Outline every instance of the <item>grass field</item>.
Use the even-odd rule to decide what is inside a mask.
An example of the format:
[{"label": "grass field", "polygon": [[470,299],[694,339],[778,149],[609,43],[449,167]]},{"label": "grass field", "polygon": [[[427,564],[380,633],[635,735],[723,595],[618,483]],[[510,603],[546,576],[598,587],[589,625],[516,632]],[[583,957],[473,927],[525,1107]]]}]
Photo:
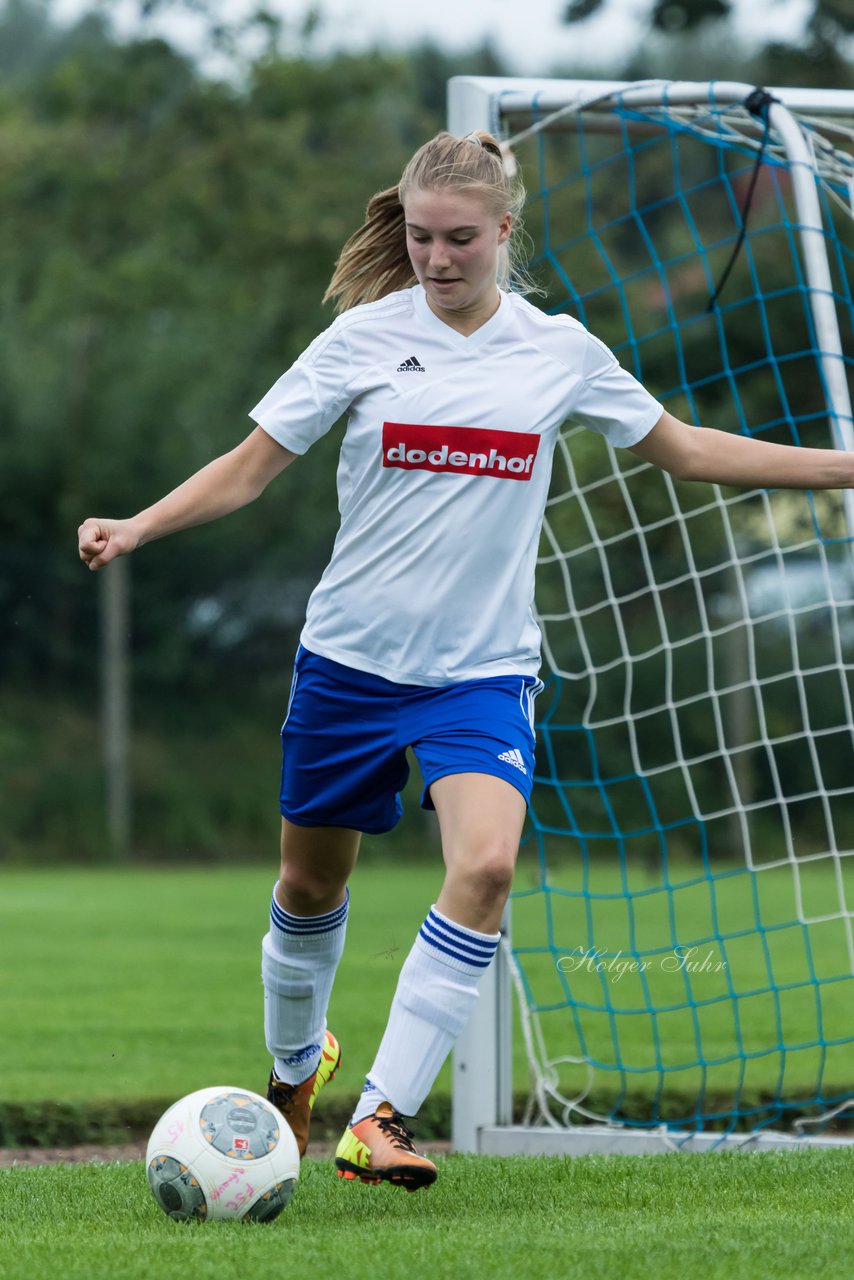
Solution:
[{"label": "grass field", "polygon": [[[156,1273],[214,1280],[250,1275],[259,1280],[315,1269],[345,1271],[349,1280],[411,1280],[413,1273],[441,1278],[678,1280],[691,1275],[726,1280],[848,1279],[854,1271],[850,1226],[854,1181],[854,1149],[746,1155],[579,1158],[441,1158],[437,1185],[416,1195],[336,1181],[329,1161],[305,1160],[295,1199],[281,1218],[267,1226],[232,1224],[178,1225],[161,1214],[147,1190],[142,1163],[17,1167],[0,1171],[3,1280],[143,1278]],[[46,1101],[104,1109],[123,1100],[163,1104],[203,1084],[226,1083],[262,1088],[268,1067],[260,1030],[261,1000],[258,953],[273,876],[257,869],[170,872],[141,870],[10,872],[0,878],[0,967],[3,971],[0,1104],[36,1109]],[[354,876],[348,943],[330,1013],[347,1053],[341,1076],[319,1102],[319,1125],[325,1097],[346,1109],[374,1052],[402,959],[442,877],[439,864],[397,865],[368,857]],[[519,911],[517,942],[535,944],[537,926],[527,909]],[[644,1053],[639,1020],[628,1020],[626,1051]],[[618,881],[601,873],[597,888],[606,904]],[[686,930],[705,928],[699,897],[695,917],[682,913]],[[606,928],[613,939],[617,921],[609,905]],[[527,1073],[519,1056],[515,1082],[522,1087]],[[448,1094],[446,1067],[434,1092]],[[533,871],[523,866],[519,884],[524,889]]]},{"label": "grass field", "polygon": [[[261,1030],[260,946],[274,874],[256,868],[200,870],[64,870],[5,872],[0,879],[0,969],[7,976],[0,1000],[0,1104],[30,1107],[46,1101],[97,1108],[137,1101],[160,1104],[207,1084],[237,1084],[261,1090],[269,1068]],[[636,979],[572,974],[577,1015],[559,1006],[566,995],[555,957],[598,941],[613,950],[658,937],[672,942],[709,936],[709,892],[697,890],[692,869],[685,870],[684,887],[659,893],[652,878],[629,921],[617,868],[599,867],[588,906],[581,906],[570,867],[556,877],[564,895],[517,899],[514,909],[514,939],[541,1005],[554,998],[549,1036],[559,1052],[576,1053],[580,1026],[593,1055],[608,1063],[613,1013],[622,1008],[618,1043],[622,1062],[649,1067],[655,1050]],[[346,1109],[374,1056],[403,957],[442,880],[438,854],[435,862],[399,864],[368,855],[354,875],[347,946],[333,996],[329,1020],[344,1046],[344,1066],[334,1085],[319,1103]],[[742,939],[753,911],[744,877],[734,874],[716,884],[716,911],[736,935],[725,948],[740,991],[748,993],[742,1001],[742,1039],[750,1050],[774,1008],[768,993],[769,955],[781,990],[803,969],[803,930],[783,926],[792,914],[792,884],[774,873],[763,879],[762,921],[770,931],[768,945]],[[695,1052],[694,1028],[699,1026],[706,1056],[722,1059],[734,1043],[731,1002],[712,999],[726,991],[720,974],[698,973],[692,983],[696,1012],[686,1000],[684,974],[650,974],[659,1004],[675,1006],[662,1020],[660,1055],[678,1066]],[[816,1042],[817,1005],[814,993],[782,990],[783,1026],[789,1046]],[[851,980],[830,983],[822,996],[822,1027],[826,1038],[850,1034]],[[833,924],[812,932],[811,957],[814,970],[829,978],[842,971],[846,954]],[[749,1083],[757,1092],[775,1086],[782,1056],[778,1051],[750,1059]],[[795,1085],[809,1081],[816,1055],[815,1048],[788,1052],[785,1063]],[[849,1045],[826,1055],[826,1070],[850,1086],[854,1071]],[[803,888],[815,903],[833,891],[822,868],[806,868]],[[516,1038],[514,1081],[521,1092],[528,1079],[520,1036]],[[543,945],[543,909],[551,912],[553,950],[534,954]],[[434,1091],[434,1100],[448,1097],[450,1072],[446,1065]],[[523,860],[516,887],[528,889],[535,870]],[[655,1072],[638,1070],[638,1090],[655,1087]]]},{"label": "grass field", "polygon": [[0,1219],[3,1223],[3,1273],[5,1280],[148,1280],[152,1276],[185,1276],[200,1280],[342,1274],[350,1280],[410,1280],[415,1275],[450,1280],[576,1280],[685,1280],[685,1276],[725,1280],[850,1280],[854,1264],[850,1224],[854,1174],[854,1150],[757,1155],[549,1158],[440,1158],[439,1182],[418,1194],[338,1182],[327,1165],[305,1160],[293,1202],[273,1224],[177,1224],[163,1216],[148,1193],[142,1165],[47,1166],[0,1172]]},{"label": "grass field", "polygon": [[[854,901],[854,858],[769,867],[755,873],[742,866],[715,865],[710,878],[697,863],[627,866],[622,873],[612,860],[571,861],[554,854],[547,893],[526,889],[524,869],[513,906],[513,938],[531,1006],[537,1008],[551,1055],[592,1060],[596,1067],[593,1088],[604,1108],[619,1097],[624,1110],[643,1113],[643,1099],[653,1096],[666,1072],[670,1097],[683,1099],[693,1115],[695,1097],[703,1095],[708,1113],[739,1091],[746,1107],[778,1093],[789,1099],[844,1096],[854,1085],[854,1044],[851,1037],[851,1010],[854,999],[850,929],[845,904]],[[583,1091],[588,1067],[564,1062],[558,1071],[565,1096]],[[668,1116],[681,1114],[664,1100],[661,1111]]]},{"label": "grass field", "polygon": [[[2,994],[4,1033],[0,1041],[0,1099],[23,1103],[52,1098],[62,1102],[142,1098],[171,1099],[212,1082],[262,1088],[270,1066],[263,1041],[259,942],[268,925],[269,898],[276,873],[255,869],[228,870],[5,872],[0,883],[0,968],[13,977]],[[442,875],[437,865],[364,865],[354,879],[347,945],[329,1017],[345,1048],[345,1063],[334,1087],[338,1096],[358,1092],[381,1035],[400,966],[426,910],[438,891]]]}]

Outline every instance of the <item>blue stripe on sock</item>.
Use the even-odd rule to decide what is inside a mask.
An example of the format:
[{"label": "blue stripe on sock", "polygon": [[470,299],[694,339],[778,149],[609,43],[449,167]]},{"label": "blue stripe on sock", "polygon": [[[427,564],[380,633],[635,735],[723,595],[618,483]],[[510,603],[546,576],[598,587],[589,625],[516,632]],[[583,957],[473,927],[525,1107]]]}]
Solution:
[{"label": "blue stripe on sock", "polygon": [[271,901],[270,916],[272,925],[281,932],[294,936],[316,935],[330,932],[343,926],[347,918],[349,903],[349,889],[347,889],[344,903],[332,911],[319,916],[301,917],[292,915],[284,910],[277,901],[274,893]]},{"label": "blue stripe on sock", "polygon": [[421,932],[431,941],[441,942],[445,945],[457,950],[464,956],[469,956],[476,961],[484,958],[489,959],[494,955],[499,940],[485,940],[480,936],[473,936],[473,933],[443,920],[430,911],[422,926]]},{"label": "blue stripe on sock", "polygon": [[317,916],[303,917],[295,916],[283,910],[275,900],[271,905],[271,917],[279,927],[294,931],[315,932],[322,931],[341,922],[347,915],[346,904],[332,912]]},{"label": "blue stripe on sock", "polygon": [[442,936],[453,945],[457,945],[465,949],[483,952],[490,952],[494,950],[498,941],[497,937],[491,938],[467,929],[441,917],[436,911],[431,909],[423,924],[430,930]]},{"label": "blue stripe on sock", "polygon": [[431,948],[439,951],[472,968],[485,969],[491,963],[492,955],[485,959],[476,959],[468,955],[458,952],[426,935],[422,927],[418,936]]},{"label": "blue stripe on sock", "polygon": [[471,932],[442,920],[431,911],[425,920],[419,932],[419,936],[427,945],[436,949],[464,964],[483,969],[489,965],[497,949],[498,939],[491,941],[485,941],[473,936]]},{"label": "blue stripe on sock", "polygon": [[495,945],[485,946],[474,943],[468,944],[457,937],[437,928],[428,918],[422,925],[420,932],[429,941],[446,946],[459,953],[464,959],[469,957],[477,961],[491,958],[495,950]]}]

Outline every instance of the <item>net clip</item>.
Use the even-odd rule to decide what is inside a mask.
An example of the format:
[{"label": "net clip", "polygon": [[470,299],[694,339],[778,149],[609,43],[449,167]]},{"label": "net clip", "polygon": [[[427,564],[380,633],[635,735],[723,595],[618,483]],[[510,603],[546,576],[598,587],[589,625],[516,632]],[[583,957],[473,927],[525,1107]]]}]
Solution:
[{"label": "net clip", "polygon": [[776,97],[767,90],[761,87],[757,87],[745,98],[743,105],[751,114],[761,119],[763,123],[767,124],[767,117],[770,106],[775,103],[779,103],[780,99]]}]

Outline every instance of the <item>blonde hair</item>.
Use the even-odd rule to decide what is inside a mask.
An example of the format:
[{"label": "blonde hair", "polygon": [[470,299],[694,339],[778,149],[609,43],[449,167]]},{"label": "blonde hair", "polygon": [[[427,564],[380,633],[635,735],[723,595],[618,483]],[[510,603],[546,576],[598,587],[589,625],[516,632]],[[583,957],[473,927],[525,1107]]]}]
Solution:
[{"label": "blonde hair", "polygon": [[406,246],[404,203],[410,192],[451,188],[480,194],[490,212],[499,218],[508,211],[514,216],[510,240],[499,248],[498,283],[501,288],[522,285],[522,291],[527,291],[522,262],[520,214],[526,197],[521,182],[512,177],[499,144],[491,134],[477,130],[460,139],[443,131],[422,146],[409,161],[397,185],[374,195],[368,203],[365,222],[345,243],[323,300],[334,299],[339,313],[359,304],[374,301],[416,282]]}]

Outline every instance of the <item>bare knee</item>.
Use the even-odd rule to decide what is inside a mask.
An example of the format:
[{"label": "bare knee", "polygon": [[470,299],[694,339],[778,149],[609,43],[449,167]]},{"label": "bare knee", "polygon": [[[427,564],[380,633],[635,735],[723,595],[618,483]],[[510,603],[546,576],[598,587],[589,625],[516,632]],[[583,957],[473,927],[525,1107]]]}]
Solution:
[{"label": "bare knee", "polygon": [[319,915],[335,909],[344,902],[346,885],[357,859],[360,837],[358,832],[340,828],[308,828],[296,826],[284,819],[282,825],[280,878],[277,888],[277,900],[285,910],[295,915]]},{"label": "bare knee", "polygon": [[470,891],[474,894],[485,904],[499,904],[502,908],[510,890],[512,883],[515,859],[500,850],[491,851],[475,861],[463,872],[470,885]]},{"label": "bare knee", "polygon": [[453,920],[475,930],[492,933],[498,930],[502,914],[512,883],[516,850],[492,846],[475,851],[469,851],[465,857],[449,860],[446,878],[437,906]]},{"label": "bare knee", "polygon": [[499,928],[503,908],[511,886],[517,851],[525,816],[525,800],[519,791],[504,779],[481,773],[462,773],[439,778],[430,789],[439,818],[447,875],[437,906],[453,920],[474,930],[493,933]]},{"label": "bare knee", "polygon": [[344,901],[346,882],[334,868],[318,867],[282,862],[277,890],[277,898],[286,911],[296,915],[318,915],[332,910]]}]

